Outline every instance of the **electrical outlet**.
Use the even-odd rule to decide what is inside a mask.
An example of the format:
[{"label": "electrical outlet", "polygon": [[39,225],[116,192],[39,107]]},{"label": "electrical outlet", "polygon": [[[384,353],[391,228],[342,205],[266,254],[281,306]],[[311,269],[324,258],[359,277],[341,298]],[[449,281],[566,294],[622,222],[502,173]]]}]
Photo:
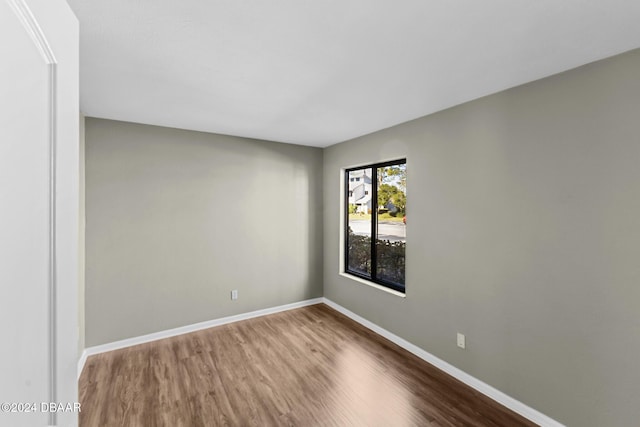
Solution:
[{"label": "electrical outlet", "polygon": [[457,346],[460,348],[465,349],[466,345],[465,339],[465,335],[460,333],[457,333]]},{"label": "electrical outlet", "polygon": [[233,300],[237,300],[238,298],[238,290],[232,290],[231,293],[231,299]]}]

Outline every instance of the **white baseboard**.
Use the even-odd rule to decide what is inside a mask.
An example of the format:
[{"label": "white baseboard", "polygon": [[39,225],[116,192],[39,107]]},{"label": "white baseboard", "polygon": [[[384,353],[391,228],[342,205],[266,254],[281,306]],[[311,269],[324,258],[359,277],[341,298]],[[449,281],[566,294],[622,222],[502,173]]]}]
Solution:
[{"label": "white baseboard", "polygon": [[78,362],[77,375],[77,379],[79,380],[83,369],[85,364],[88,357],[88,353],[86,348],[82,353],[80,357]]},{"label": "white baseboard", "polygon": [[415,345],[377,325],[341,306],[323,296],[322,301],[327,305],[410,352],[476,390],[527,419],[543,427],[565,427],[564,425],[489,385],[435,356]]},{"label": "white baseboard", "polygon": [[322,303],[324,298],[316,298],[307,300],[250,312],[197,323],[141,336],[130,338],[96,346],[89,347],[84,350],[78,362],[78,379],[81,374],[87,359],[89,356],[145,343],[209,328],[239,321],[281,312],[306,306]]}]

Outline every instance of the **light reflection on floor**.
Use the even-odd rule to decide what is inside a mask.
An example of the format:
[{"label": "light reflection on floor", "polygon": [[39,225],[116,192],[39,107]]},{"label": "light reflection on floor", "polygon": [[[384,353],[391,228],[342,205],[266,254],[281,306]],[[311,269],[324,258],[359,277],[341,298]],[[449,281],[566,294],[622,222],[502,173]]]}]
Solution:
[{"label": "light reflection on floor", "polygon": [[342,400],[341,404],[335,406],[334,414],[340,413],[349,407],[350,413],[344,414],[348,425],[376,426],[409,426],[416,425],[412,419],[413,409],[411,405],[412,397],[398,380],[387,373],[381,363],[376,360],[371,354],[362,349],[356,344],[352,344],[342,350],[336,361],[337,377],[340,379],[336,389],[339,394],[336,398]]}]

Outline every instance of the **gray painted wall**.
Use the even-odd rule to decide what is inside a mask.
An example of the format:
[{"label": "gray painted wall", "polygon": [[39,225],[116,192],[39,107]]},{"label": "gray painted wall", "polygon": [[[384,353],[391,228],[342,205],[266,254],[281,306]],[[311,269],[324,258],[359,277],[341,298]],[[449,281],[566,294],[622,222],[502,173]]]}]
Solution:
[{"label": "gray painted wall", "polygon": [[79,250],[78,259],[78,333],[79,337],[78,342],[78,354],[80,357],[85,347],[85,257],[85,222],[86,214],[85,210],[86,206],[85,196],[86,192],[85,185],[85,118],[83,114],[79,114],[79,119],[79,183],[79,217],[78,246]]},{"label": "gray painted wall", "polygon": [[[86,346],[92,346],[222,317],[322,296],[322,181],[322,156],[321,149],[97,119],[86,118]],[[239,289],[239,300],[230,301],[231,289]]]},{"label": "gray painted wall", "polygon": [[[324,156],[325,296],[562,423],[574,426],[630,426],[638,424],[640,387],[640,105],[640,51],[637,50],[325,149]],[[404,299],[339,276],[341,168],[407,156],[408,166],[407,293]],[[466,334],[467,350],[456,348],[456,331]]]}]

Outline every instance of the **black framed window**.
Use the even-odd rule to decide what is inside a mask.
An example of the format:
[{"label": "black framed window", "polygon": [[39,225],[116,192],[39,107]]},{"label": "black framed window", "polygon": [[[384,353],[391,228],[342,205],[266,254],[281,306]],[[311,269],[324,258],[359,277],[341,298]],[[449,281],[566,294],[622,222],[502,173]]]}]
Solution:
[{"label": "black framed window", "polygon": [[345,170],[345,201],[345,272],[395,290],[404,293],[405,289],[406,208],[406,158],[394,161],[374,164]]}]

